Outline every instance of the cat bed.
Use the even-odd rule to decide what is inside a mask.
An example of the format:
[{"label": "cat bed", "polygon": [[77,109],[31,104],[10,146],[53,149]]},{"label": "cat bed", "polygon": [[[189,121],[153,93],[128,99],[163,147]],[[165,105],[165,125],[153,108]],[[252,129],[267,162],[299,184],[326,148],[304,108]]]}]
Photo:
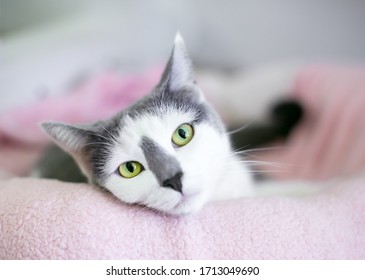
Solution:
[{"label": "cat bed", "polygon": [[[0,182],[0,259],[365,259],[365,180],[361,175],[365,165],[364,134],[364,115],[360,113],[365,100],[365,71],[361,69],[334,67],[312,66],[299,72],[293,88],[293,96],[303,102],[308,112],[307,117],[288,141],[285,149],[260,153],[260,159],[288,163],[285,172],[272,173],[281,179],[297,178],[316,179],[332,179],[340,175],[344,178],[322,192],[311,196],[247,198],[209,203],[198,214],[176,217],[160,214],[147,209],[122,203],[110,194],[86,184],[76,184],[30,178],[14,178],[14,174],[23,176],[39,155],[45,142],[41,135],[36,135],[26,128],[41,118],[49,119],[57,113],[41,103],[48,102],[59,108],[52,100],[42,101],[27,111],[11,111],[0,116],[0,167],[2,171]],[[73,111],[63,112],[56,112],[61,116],[70,118]],[[89,112],[83,113],[76,121],[87,120]],[[67,95],[62,101],[65,107],[72,97]],[[95,89],[95,80],[87,86]],[[103,85],[98,92],[105,94]],[[112,77],[116,82],[121,77]]]}]

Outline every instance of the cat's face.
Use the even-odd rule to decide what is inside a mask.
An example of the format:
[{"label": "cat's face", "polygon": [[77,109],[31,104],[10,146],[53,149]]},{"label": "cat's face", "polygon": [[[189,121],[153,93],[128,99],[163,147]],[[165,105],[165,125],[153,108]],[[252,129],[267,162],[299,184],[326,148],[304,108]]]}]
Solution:
[{"label": "cat's face", "polygon": [[200,90],[195,83],[192,74],[191,64],[181,38],[177,36],[172,54],[161,80],[152,93],[111,119],[88,126],[73,126],[57,123],[47,123],[42,126],[61,147],[72,154],[90,181],[106,188],[124,202],[141,204],[153,209],[172,214],[185,214],[199,210],[210,197],[223,176],[220,167],[230,156],[230,145],[222,124],[216,113],[206,102]]}]

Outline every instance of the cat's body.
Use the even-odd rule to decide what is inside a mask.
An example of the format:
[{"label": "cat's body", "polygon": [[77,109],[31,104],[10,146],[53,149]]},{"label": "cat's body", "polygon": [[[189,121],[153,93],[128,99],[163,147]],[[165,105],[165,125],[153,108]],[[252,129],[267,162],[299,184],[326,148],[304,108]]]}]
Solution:
[{"label": "cat's body", "polygon": [[71,154],[87,178],[89,182],[107,189],[124,202],[141,204],[156,210],[177,215],[198,211],[208,201],[255,195],[256,191],[252,175],[248,167],[242,159],[233,153],[229,137],[221,120],[215,111],[206,101],[201,91],[194,81],[191,64],[182,39],[177,35],[173,51],[160,83],[156,87],[151,94],[109,120],[101,121],[91,125],[73,126],[60,123],[45,123],[41,126],[64,150]]}]

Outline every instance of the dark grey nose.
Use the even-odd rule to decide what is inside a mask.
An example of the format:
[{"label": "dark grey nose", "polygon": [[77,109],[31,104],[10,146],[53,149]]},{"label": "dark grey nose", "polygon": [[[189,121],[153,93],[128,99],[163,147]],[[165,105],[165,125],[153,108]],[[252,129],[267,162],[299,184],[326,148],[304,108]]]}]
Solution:
[{"label": "dark grey nose", "polygon": [[183,173],[181,172],[179,172],[172,177],[163,181],[162,186],[165,187],[170,188],[181,193],[182,193],[182,184],[181,180]]}]

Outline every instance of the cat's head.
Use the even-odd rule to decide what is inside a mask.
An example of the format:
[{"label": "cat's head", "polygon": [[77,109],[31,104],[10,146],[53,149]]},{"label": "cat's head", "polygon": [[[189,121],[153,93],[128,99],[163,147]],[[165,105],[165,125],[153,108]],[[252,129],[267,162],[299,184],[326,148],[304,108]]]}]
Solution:
[{"label": "cat's head", "polygon": [[224,175],[219,167],[226,161],[230,151],[230,144],[223,125],[219,117],[206,101],[193,76],[192,65],[181,36],[177,35],[172,53],[160,82],[151,93],[130,107],[110,119],[89,125],[71,125],[60,123],[43,123],[42,127],[58,145],[73,156],[90,182],[106,188],[122,201],[129,203],[136,203],[171,214],[185,214],[199,210],[210,197]]}]

